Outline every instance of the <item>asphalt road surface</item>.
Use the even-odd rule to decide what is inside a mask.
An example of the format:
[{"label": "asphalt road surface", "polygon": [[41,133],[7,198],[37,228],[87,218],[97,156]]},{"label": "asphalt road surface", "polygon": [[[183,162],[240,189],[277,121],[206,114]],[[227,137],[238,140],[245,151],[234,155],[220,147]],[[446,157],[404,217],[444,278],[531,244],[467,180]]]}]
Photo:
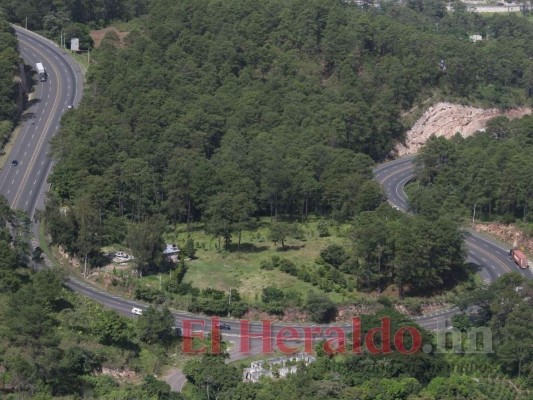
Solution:
[{"label": "asphalt road surface", "polygon": [[[22,116],[23,123],[16,141],[8,159],[0,174],[0,193],[4,195],[13,209],[22,209],[32,216],[36,208],[41,208],[44,203],[44,195],[46,191],[47,181],[52,165],[52,161],[48,156],[49,141],[59,128],[61,115],[71,106],[76,106],[81,98],[83,82],[80,70],[69,57],[65,56],[64,51],[51,42],[20,27],[15,27],[19,43],[19,51],[26,65],[34,69],[37,62],[41,62],[47,71],[48,78],[45,82],[37,82],[34,92],[30,94],[29,107]],[[18,162],[17,166],[11,166],[13,160]],[[32,79],[38,81],[36,73]]]}]

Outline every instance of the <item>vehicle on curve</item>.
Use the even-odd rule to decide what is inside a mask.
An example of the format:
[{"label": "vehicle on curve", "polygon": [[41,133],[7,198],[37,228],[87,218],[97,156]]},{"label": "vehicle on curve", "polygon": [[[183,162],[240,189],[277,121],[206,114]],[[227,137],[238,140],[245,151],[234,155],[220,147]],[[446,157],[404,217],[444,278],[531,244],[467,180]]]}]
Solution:
[{"label": "vehicle on curve", "polygon": [[231,326],[228,324],[224,323],[220,323],[215,326],[221,330],[231,330]]},{"label": "vehicle on curve", "polygon": [[515,249],[511,249],[509,253],[513,260],[520,268],[525,269],[529,266],[527,257],[525,255],[521,250]]},{"label": "vehicle on curve", "polygon": [[38,62],[40,63],[36,63],[36,67],[38,75],[39,80],[42,82],[46,81],[47,79],[47,73],[42,63]]}]

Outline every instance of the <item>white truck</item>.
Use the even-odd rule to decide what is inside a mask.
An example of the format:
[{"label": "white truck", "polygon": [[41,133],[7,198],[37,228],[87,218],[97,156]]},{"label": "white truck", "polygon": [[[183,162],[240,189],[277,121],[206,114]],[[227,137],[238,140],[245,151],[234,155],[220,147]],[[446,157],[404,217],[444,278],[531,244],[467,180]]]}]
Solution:
[{"label": "white truck", "polygon": [[40,63],[36,63],[36,67],[38,75],[39,80],[42,82],[46,81],[47,79],[47,74],[45,69],[42,63],[38,62]]}]

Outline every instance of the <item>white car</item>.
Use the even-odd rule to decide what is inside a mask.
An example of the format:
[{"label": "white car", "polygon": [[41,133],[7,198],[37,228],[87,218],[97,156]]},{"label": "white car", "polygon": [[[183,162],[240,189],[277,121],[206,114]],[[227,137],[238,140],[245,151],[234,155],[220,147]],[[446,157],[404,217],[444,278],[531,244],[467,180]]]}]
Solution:
[{"label": "white car", "polygon": [[133,307],[131,311],[133,313],[131,314],[137,315],[141,315],[143,314],[143,310],[139,308]]}]

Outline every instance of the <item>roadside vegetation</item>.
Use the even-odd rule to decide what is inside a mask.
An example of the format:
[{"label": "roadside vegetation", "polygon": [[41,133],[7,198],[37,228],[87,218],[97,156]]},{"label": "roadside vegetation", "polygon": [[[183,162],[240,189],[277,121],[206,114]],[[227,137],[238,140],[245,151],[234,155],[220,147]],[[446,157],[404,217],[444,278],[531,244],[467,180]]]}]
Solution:
[{"label": "roadside vegetation", "polygon": [[17,52],[17,43],[14,32],[5,18],[0,12],[0,151],[2,151],[9,140],[19,112],[18,102],[22,107],[22,100],[21,89],[16,78],[19,74],[19,67],[20,58]]},{"label": "roadside vegetation", "polygon": [[459,221],[466,219],[481,221],[499,221],[507,224],[521,221],[525,234],[530,234],[533,220],[533,213],[530,212],[533,205],[533,156],[533,116],[527,116],[518,120],[509,120],[504,117],[498,117],[489,122],[486,130],[466,139],[462,138],[458,135],[451,140],[440,138],[431,138],[417,157],[417,184],[412,184],[409,193],[411,208],[419,214],[431,219],[438,218],[443,215],[448,215]]}]

